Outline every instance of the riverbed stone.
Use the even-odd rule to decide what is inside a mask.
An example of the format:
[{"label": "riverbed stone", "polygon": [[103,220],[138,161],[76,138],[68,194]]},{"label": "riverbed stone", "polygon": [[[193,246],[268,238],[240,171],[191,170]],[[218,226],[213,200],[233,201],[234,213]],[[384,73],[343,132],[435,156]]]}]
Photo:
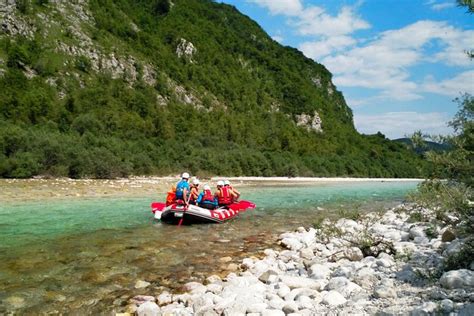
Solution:
[{"label": "riverbed stone", "polygon": [[294,313],[298,311],[298,306],[296,302],[292,301],[290,302],[286,302],[284,306],[282,307],[282,311],[286,314]]},{"label": "riverbed stone", "polygon": [[270,269],[270,270],[265,271],[264,273],[259,276],[259,280],[263,283],[268,284],[278,281],[278,273],[275,271]]},{"label": "riverbed stone", "polygon": [[170,304],[172,301],[172,296],[168,291],[164,291],[159,295],[157,297],[157,302],[159,306]]},{"label": "riverbed stone", "polygon": [[285,316],[285,313],[283,311],[275,309],[267,309],[261,312],[261,316]]},{"label": "riverbed stone", "polygon": [[457,289],[461,288],[468,289],[474,289],[474,272],[466,269],[461,269],[459,270],[452,270],[444,273],[440,279],[440,283],[444,288],[451,289]]},{"label": "riverbed stone", "polygon": [[327,279],[331,273],[331,269],[326,265],[322,264],[314,264],[309,268],[308,272],[312,279]]},{"label": "riverbed stone", "polygon": [[305,248],[301,250],[300,251],[300,257],[304,259],[312,259],[314,256],[313,250],[309,248]]},{"label": "riverbed stone", "polygon": [[468,304],[464,304],[459,311],[459,312],[458,316],[470,316],[474,315],[474,303],[466,303]]},{"label": "riverbed stone", "polygon": [[207,285],[207,291],[211,292],[212,293],[217,294],[221,292],[222,292],[223,286],[221,284],[213,283]]},{"label": "riverbed stone", "polygon": [[423,305],[417,307],[410,312],[410,316],[423,316],[434,315],[438,307],[438,306],[436,303],[432,302],[426,302],[422,304]]},{"label": "riverbed stone", "polygon": [[445,299],[441,301],[439,305],[440,305],[440,307],[441,311],[448,314],[453,311],[454,307],[454,304],[452,300],[448,299]]},{"label": "riverbed stone", "polygon": [[283,275],[279,277],[281,281],[282,282],[287,285],[290,289],[299,288],[308,288],[318,290],[321,288],[321,283],[316,280],[310,279],[304,277],[294,276],[289,276]]},{"label": "riverbed stone", "polygon": [[362,252],[359,248],[355,247],[353,247],[345,249],[343,253],[345,258],[349,259],[351,261],[359,261],[363,259],[364,257]]},{"label": "riverbed stone", "polygon": [[138,316],[156,316],[160,315],[160,308],[156,303],[152,302],[149,301],[142,304],[138,307],[137,312],[136,312]]},{"label": "riverbed stone", "polygon": [[135,286],[136,289],[140,289],[148,287],[151,283],[146,281],[141,280],[137,280],[139,281],[136,281]]},{"label": "riverbed stone", "polygon": [[343,295],[336,291],[332,290],[328,292],[323,296],[322,303],[330,306],[333,307],[345,304],[347,301],[344,297]]},{"label": "riverbed stone", "polygon": [[426,237],[426,236],[425,232],[424,227],[418,226],[414,226],[410,229],[409,234],[409,235],[411,239],[415,239],[417,237]]},{"label": "riverbed stone", "polygon": [[451,228],[447,228],[443,233],[441,237],[441,241],[444,242],[449,242],[453,241],[456,237],[456,235],[453,229]]}]

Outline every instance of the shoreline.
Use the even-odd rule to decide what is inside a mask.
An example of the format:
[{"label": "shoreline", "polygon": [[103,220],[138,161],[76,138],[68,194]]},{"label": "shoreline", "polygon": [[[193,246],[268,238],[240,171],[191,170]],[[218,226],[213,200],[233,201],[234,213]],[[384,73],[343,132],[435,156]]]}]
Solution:
[{"label": "shoreline", "polygon": [[[81,179],[59,178],[0,179],[0,199],[6,203],[22,201],[86,198],[108,197],[112,198],[127,197],[152,197],[159,200],[164,199],[167,191],[179,180],[179,176],[168,176],[166,177],[137,177],[114,179]],[[293,178],[283,177],[213,177],[200,179],[203,184],[208,183],[212,185],[220,179],[229,179],[234,186],[238,188],[258,186],[299,185],[323,185],[341,183],[359,183],[368,182],[372,183],[413,182],[421,182],[423,179],[371,178],[344,178],[340,177],[328,178],[317,178],[297,177]]]},{"label": "shoreline", "polygon": [[[317,227],[299,227],[295,230],[279,235],[276,243],[264,250],[262,256],[242,259],[237,272],[232,272],[223,278],[210,274],[203,283],[194,281],[186,283],[179,295],[167,290],[130,297],[126,307],[110,306],[110,310],[118,315],[245,315],[266,316],[339,314],[344,315],[471,315],[474,310],[473,298],[474,292],[474,261],[468,269],[454,269],[445,267],[445,259],[460,251],[464,241],[452,227],[437,224],[434,228],[429,221],[413,221],[411,214],[419,211],[429,218],[434,217],[434,211],[403,203],[382,213],[372,212],[353,220],[342,218],[336,221],[325,220]],[[370,247],[366,247],[367,238],[372,239]],[[139,280],[146,287],[151,283]]]}]

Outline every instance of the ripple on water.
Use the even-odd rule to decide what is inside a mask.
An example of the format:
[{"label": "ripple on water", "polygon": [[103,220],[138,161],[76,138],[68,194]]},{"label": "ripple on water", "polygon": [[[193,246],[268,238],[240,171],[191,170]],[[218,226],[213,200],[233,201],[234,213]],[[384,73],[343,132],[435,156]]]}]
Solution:
[{"label": "ripple on water", "polygon": [[[17,311],[24,314],[35,314],[55,311],[66,314],[73,309],[79,313],[89,314],[104,311],[126,303],[128,297],[137,294],[155,294],[165,288],[176,291],[189,280],[203,281],[207,275],[216,274],[223,277],[245,257],[258,254],[273,244],[278,233],[298,227],[311,225],[319,207],[332,208],[326,204],[328,200],[337,205],[353,200],[368,199],[371,206],[376,207],[373,199],[374,189],[378,199],[388,196],[387,200],[381,200],[381,204],[402,198],[409,186],[357,185],[343,187],[299,187],[294,190],[287,187],[260,188],[259,194],[249,190],[242,190],[247,197],[262,207],[242,214],[236,220],[220,225],[199,225],[176,227],[152,222],[149,208],[150,198],[105,199],[101,198],[55,202],[34,203],[35,213],[33,217],[24,212],[31,210],[32,204],[20,204],[5,208],[0,205],[0,226],[8,228],[0,230],[0,239],[6,241],[0,250],[0,281],[2,285],[0,311]],[[134,285],[137,280],[145,280],[152,284],[145,289],[135,290]],[[230,261],[223,263],[218,258],[231,257]]]}]

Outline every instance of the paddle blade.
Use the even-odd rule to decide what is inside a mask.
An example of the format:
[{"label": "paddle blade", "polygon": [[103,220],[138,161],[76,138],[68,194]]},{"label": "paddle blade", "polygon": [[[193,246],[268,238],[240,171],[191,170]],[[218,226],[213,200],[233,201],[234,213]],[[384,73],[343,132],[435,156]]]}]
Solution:
[{"label": "paddle blade", "polygon": [[246,211],[248,209],[253,209],[257,206],[255,204],[249,201],[242,200],[242,201],[237,202],[230,205],[229,208],[235,211],[242,212]]},{"label": "paddle blade", "polygon": [[154,213],[158,211],[160,212],[164,210],[166,208],[166,204],[161,202],[155,202],[151,203],[152,212]]}]

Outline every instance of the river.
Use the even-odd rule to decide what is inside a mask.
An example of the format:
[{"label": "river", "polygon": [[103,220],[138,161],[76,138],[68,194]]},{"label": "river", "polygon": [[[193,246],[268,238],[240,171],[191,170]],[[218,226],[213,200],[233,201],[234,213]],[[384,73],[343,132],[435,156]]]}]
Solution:
[{"label": "river", "polygon": [[[239,187],[244,199],[257,203],[257,209],[244,213],[228,223],[176,227],[154,221],[149,206],[153,200],[164,199],[164,193],[158,198],[149,190],[136,189],[133,194],[118,196],[77,196],[50,198],[36,196],[29,199],[15,199],[13,193],[8,199],[1,195],[0,218],[0,313],[14,312],[22,314],[53,313],[96,313],[119,309],[132,295],[143,294],[154,295],[166,288],[176,292],[182,284],[191,280],[201,281],[207,276],[213,274],[224,276],[235,268],[242,258],[252,255],[258,256],[264,248],[273,247],[279,233],[301,226],[310,226],[323,217],[345,214],[349,211],[381,210],[402,201],[408,192],[416,187],[418,181],[381,182],[356,182],[255,184]],[[145,289],[134,289],[137,280],[144,280],[152,284]],[[46,180],[41,184],[43,193],[53,190],[54,186]],[[4,183],[2,189],[6,192],[14,192]]]}]

